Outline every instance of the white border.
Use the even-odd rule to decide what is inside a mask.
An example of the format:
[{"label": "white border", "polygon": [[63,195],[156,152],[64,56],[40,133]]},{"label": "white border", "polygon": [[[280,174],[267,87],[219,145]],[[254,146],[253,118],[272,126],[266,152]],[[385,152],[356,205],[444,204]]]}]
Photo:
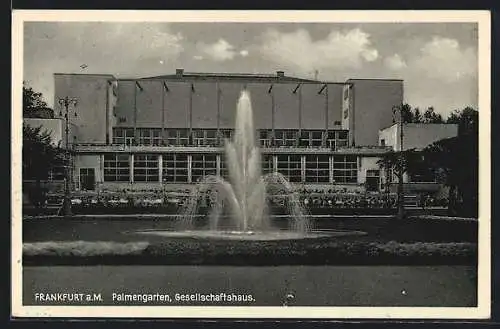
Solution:
[{"label": "white border", "polygon": [[[340,319],[358,318],[364,319],[489,319],[491,306],[490,221],[491,198],[490,191],[490,154],[491,44],[490,13],[486,11],[224,11],[83,11],[57,10],[14,10],[12,17],[12,142],[12,206],[12,265],[11,269],[12,285],[12,317],[84,317],[151,318],[295,318]],[[479,185],[480,190],[479,215],[479,239],[478,306],[461,308],[425,307],[213,307],[143,306],[137,307],[125,306],[22,306],[22,266],[21,262],[22,248],[21,216],[22,200],[21,156],[22,152],[22,98],[21,89],[23,78],[23,25],[24,21],[61,21],[70,22],[83,21],[146,22],[277,22],[372,23],[400,23],[423,22],[442,23],[446,22],[477,23],[479,39],[478,50],[479,77],[478,81],[480,118]]]}]

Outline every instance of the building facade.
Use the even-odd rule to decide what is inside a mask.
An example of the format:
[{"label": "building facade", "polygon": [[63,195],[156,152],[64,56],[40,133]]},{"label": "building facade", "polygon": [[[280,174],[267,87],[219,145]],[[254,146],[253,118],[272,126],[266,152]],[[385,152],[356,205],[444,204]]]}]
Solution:
[{"label": "building facade", "polygon": [[[258,145],[262,146],[262,173],[280,172],[292,183],[306,188],[323,189],[329,188],[360,189],[370,180],[370,186],[378,187],[381,175],[377,161],[390,148],[379,145],[379,130],[392,122],[392,109],[402,104],[403,84],[402,80],[348,80],[344,82],[326,82],[288,77],[281,71],[269,75],[188,73],[179,68],[174,74],[147,78],[119,79],[106,75],[55,74],[55,100],[70,96],[78,100],[77,106],[70,111],[70,146],[73,151],[73,188],[77,190],[142,190],[179,188],[195,183],[207,175],[227,176],[223,146],[225,138],[230,138],[234,127],[237,100],[242,89],[250,92]],[[64,110],[55,109],[56,118],[64,118]]]}]

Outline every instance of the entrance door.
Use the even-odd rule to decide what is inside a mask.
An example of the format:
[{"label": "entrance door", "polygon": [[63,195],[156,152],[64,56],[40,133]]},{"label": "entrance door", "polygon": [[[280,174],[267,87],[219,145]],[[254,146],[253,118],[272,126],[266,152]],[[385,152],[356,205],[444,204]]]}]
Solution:
[{"label": "entrance door", "polygon": [[366,190],[370,192],[374,192],[379,191],[380,179],[380,171],[378,170],[367,170],[366,181]]},{"label": "entrance door", "polygon": [[81,190],[94,190],[95,188],[95,169],[93,168],[80,168],[80,186]]}]

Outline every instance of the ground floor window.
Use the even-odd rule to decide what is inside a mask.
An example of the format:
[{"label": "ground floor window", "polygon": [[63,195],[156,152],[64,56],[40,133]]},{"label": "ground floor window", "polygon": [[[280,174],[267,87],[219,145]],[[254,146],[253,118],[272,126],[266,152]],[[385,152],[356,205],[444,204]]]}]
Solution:
[{"label": "ground floor window", "polygon": [[366,173],[366,190],[374,192],[379,190],[380,182],[380,171],[378,170],[367,170]]},{"label": "ground floor window", "polygon": [[293,182],[301,182],[301,155],[277,155],[277,171],[286,177],[288,181]]},{"label": "ground floor window", "polygon": [[104,181],[108,182],[119,181],[129,181],[130,176],[129,154],[105,154],[104,157]]},{"label": "ground floor window", "polygon": [[216,161],[217,154],[192,154],[192,181],[195,182],[201,179],[206,176],[212,175],[212,176],[216,175],[216,170],[217,166]]},{"label": "ground floor window", "polygon": [[94,190],[95,188],[95,169],[93,168],[80,168],[79,173],[80,189],[83,190]]},{"label": "ground floor window", "polygon": [[181,182],[183,183],[188,182],[188,158],[187,154],[177,153],[171,153],[163,155],[163,177],[166,182]]},{"label": "ground floor window", "polygon": [[357,156],[353,155],[334,155],[333,158],[333,178],[336,183],[357,183]]},{"label": "ground floor window", "polygon": [[305,181],[313,183],[325,183],[329,182],[329,155],[305,155]]},{"label": "ground floor window", "polygon": [[134,157],[134,181],[141,182],[158,182],[159,178],[158,161],[158,156],[156,155],[136,154]]}]

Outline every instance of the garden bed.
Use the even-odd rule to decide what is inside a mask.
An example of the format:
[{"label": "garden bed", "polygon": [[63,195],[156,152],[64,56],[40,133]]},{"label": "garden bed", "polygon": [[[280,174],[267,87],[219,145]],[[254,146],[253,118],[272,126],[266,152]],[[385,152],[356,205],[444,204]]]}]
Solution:
[{"label": "garden bed", "polygon": [[65,265],[237,265],[241,266],[298,265],[475,265],[477,261],[477,244],[465,242],[430,243],[426,242],[404,243],[393,241],[386,242],[378,241],[370,242],[327,238],[280,241],[246,241],[200,240],[188,238],[172,239],[154,243],[148,242],[134,242],[124,243],[97,241],[93,242],[80,241],[64,242],[45,242],[23,243],[23,264],[32,266]]}]

